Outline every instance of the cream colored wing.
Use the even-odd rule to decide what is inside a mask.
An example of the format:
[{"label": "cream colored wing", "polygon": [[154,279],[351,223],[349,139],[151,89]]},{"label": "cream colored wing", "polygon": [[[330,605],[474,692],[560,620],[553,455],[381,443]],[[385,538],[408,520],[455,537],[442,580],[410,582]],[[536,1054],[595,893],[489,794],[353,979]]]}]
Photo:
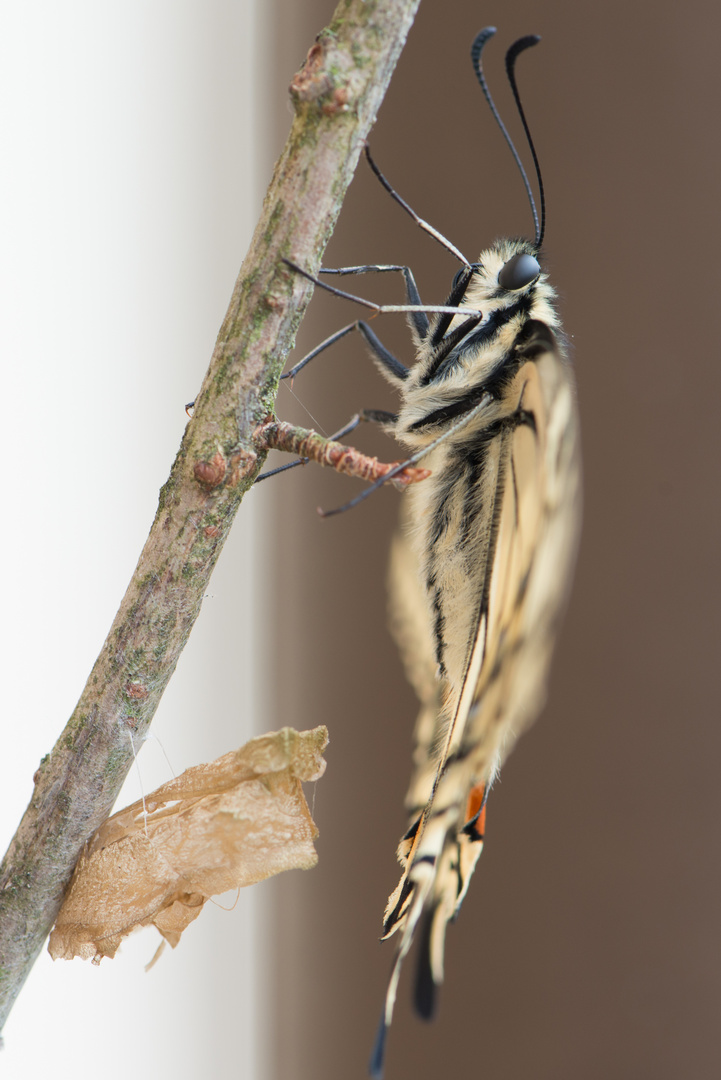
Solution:
[{"label": "cream colored wing", "polygon": [[[400,967],[421,916],[425,913],[424,951],[416,1000],[422,1014],[432,1012],[432,986],[442,983],[444,929],[461,905],[482,846],[485,797],[490,783],[521,731],[537,716],[545,701],[547,676],[558,623],[564,607],[577,546],[580,504],[580,468],[574,388],[566,361],[560,354],[553,334],[543,323],[531,322],[518,352],[520,361],[502,396],[503,409],[476,439],[485,440],[484,463],[487,473],[474,481],[493,491],[492,503],[474,501],[472,492],[452,492],[456,503],[491,515],[490,538],[483,548],[487,563],[466,568],[468,588],[455,594],[445,613],[445,624],[470,626],[466,663],[458,685],[437,683],[434,697],[427,680],[428,655],[434,656],[427,601],[418,622],[424,630],[400,635],[406,669],[423,702],[408,806],[416,814],[398,852],[405,871],[385,910],[384,937],[402,930],[398,954],[388,989],[383,1025],[390,1023]],[[407,616],[423,609],[418,600],[424,588],[405,582],[399,592]],[[395,571],[404,579],[410,567],[418,574],[418,558],[411,555],[407,544],[394,550]],[[458,561],[458,570],[448,580],[462,580],[461,568],[468,565],[468,553],[461,542],[447,545],[443,558]],[[444,445],[442,459],[428,462],[439,484],[457,447]],[[488,522],[463,522],[463,537],[487,529]],[[450,715],[444,717],[440,699],[444,698]],[[438,491],[437,505],[449,505]],[[440,709],[431,719],[430,708]]]}]

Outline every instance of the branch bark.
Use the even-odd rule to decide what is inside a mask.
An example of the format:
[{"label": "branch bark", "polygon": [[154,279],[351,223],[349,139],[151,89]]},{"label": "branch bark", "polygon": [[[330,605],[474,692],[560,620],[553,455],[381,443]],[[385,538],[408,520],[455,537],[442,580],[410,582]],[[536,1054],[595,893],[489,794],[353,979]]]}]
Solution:
[{"label": "branch bark", "polygon": [[320,34],[290,88],[296,114],[284,152],[278,162],[249,251],[243,263],[196,405],[169,477],[160,494],[158,510],[132,580],[76,708],[51,752],[43,759],[35,775],[33,795],[0,869],[0,1030],[52,926],[83,844],[109,813],[133,760],[131,740],[142,741],[198,614],[212,572],[245,491],[252,485],[266,453],[253,434],[271,412],[278,379],[313,287],[280,262],[284,256],[316,272],[364,143],[421,0],[341,0],[330,26]]}]

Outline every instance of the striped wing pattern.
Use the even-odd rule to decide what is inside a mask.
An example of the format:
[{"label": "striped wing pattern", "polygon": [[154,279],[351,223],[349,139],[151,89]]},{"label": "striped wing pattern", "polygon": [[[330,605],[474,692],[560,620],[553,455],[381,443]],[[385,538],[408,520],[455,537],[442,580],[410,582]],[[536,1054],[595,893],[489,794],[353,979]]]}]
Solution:
[{"label": "striped wing pattern", "polygon": [[[415,734],[414,769],[406,802],[411,824],[397,851],[404,871],[385,911],[383,937],[401,933],[371,1071],[381,1075],[384,1035],[391,1020],[400,968],[419,924],[423,929],[415,1005],[424,1017],[433,1013],[434,989],[442,983],[445,927],[459,910],[482,847],[487,792],[510,748],[543,707],[552,650],[574,563],[579,528],[580,462],[574,385],[553,303],[554,295],[543,274],[522,290],[511,293],[498,287],[498,270],[518,251],[534,249],[524,241],[502,241],[481,255],[462,305],[483,310],[485,320],[455,347],[440,369],[421,340],[418,361],[401,387],[403,402],[393,433],[414,450],[437,439],[444,425],[455,429],[423,459],[432,477],[405,495],[403,531],[392,552],[392,625],[410,679],[422,703]],[[469,415],[467,426],[457,428],[465,409]],[[458,316],[448,328],[449,335],[463,320]]]}]

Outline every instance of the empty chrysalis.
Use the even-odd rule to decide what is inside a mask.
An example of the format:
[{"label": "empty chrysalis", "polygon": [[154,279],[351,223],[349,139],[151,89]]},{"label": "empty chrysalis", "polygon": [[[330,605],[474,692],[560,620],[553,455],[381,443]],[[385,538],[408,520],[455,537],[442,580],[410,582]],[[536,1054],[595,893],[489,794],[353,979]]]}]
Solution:
[{"label": "empty chrysalis", "polygon": [[386,1033],[391,1022],[401,966],[419,928],[419,960],[414,1002],[420,1015],[430,1019],[443,978],[445,929],[460,909],[483,844],[487,796],[494,779],[520,733],[536,718],[544,703],[553,648],[574,565],[580,522],[580,462],[575,389],[551,286],[543,269],[545,202],[540,169],[516,85],[515,66],[518,55],[540,39],[523,37],[506,54],[506,71],[534,164],[539,193],[538,210],[525,170],[488,91],[481,64],[482,48],[496,30],[486,27],[473,42],[471,56],[478,81],[514,157],[527,192],[534,221],[534,239],[500,239],[471,261],[409,208],[366,155],[373,169],[393,198],[461,263],[444,306],[423,307],[410,268],[398,266],[362,266],[322,272],[339,274],[397,271],[404,275],[407,299],[406,309],[418,359],[410,369],[388,351],[364,321],[345,327],[292,369],[294,375],[323,348],[356,329],[363,335],[382,374],[397,388],[401,402],[397,413],[371,414],[410,452],[405,465],[419,463],[432,474],[404,494],[401,531],[393,546],[391,564],[393,628],[409,678],[422,704],[415,731],[414,769],[406,801],[409,826],[397,850],[403,874],[385,910],[383,936],[400,935],[370,1068],[373,1077],[382,1077]]}]

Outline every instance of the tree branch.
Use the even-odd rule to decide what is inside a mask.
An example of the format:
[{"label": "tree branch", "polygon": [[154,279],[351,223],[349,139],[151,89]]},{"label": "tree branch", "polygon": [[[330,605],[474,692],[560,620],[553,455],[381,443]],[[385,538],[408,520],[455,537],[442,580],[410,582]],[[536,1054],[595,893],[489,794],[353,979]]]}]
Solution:
[{"label": "tree branch", "polygon": [[252,485],[266,453],[254,440],[254,431],[271,413],[278,377],[313,288],[281,262],[283,256],[316,271],[367,135],[379,107],[420,0],[341,0],[330,26],[320,34],[290,88],[296,114],[286,147],[276,166],[251,246],[241,269],[196,405],[169,477],[160,494],[158,510],[128,590],[79,701],[62,734],[35,774],[33,795],[0,869],[0,1029],[57,915],[66,888],[85,841],[108,815],[133,760],[131,740],[142,741],[198,614],[212,572],[245,491]]}]

